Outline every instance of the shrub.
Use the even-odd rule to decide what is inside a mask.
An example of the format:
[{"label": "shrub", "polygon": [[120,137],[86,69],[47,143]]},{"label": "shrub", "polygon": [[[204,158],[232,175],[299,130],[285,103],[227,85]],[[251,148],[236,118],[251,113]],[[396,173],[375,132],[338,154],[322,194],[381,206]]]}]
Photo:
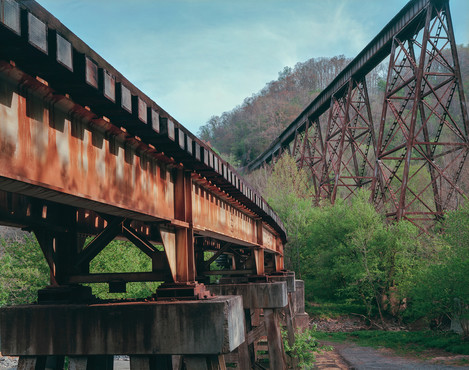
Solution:
[{"label": "shrub", "polygon": [[29,234],[24,236],[13,239],[0,239],[0,249],[3,253],[0,257],[1,270],[0,277],[0,305],[7,305],[31,303],[37,299],[37,291],[49,284],[49,269],[41,250],[34,236]]},{"label": "shrub", "polygon": [[302,369],[312,369],[316,358],[316,353],[321,353],[324,351],[331,350],[333,347],[325,346],[320,346],[315,335],[316,331],[316,327],[313,328],[295,332],[295,340],[294,344],[290,346],[288,343],[286,330],[282,330],[282,335],[286,354],[291,358],[296,360],[298,366]]}]

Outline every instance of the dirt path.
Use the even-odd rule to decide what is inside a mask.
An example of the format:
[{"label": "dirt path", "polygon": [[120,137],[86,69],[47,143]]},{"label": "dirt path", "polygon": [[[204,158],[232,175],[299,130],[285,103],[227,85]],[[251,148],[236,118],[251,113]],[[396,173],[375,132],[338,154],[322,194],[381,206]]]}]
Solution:
[{"label": "dirt path", "polygon": [[[315,366],[316,369],[338,369],[345,370],[350,369],[350,366],[340,354],[338,350],[334,347],[332,351],[323,352],[322,354],[316,355],[316,359]],[[326,345],[331,345],[330,343]]]},{"label": "dirt path", "polygon": [[[369,347],[361,347],[355,344],[346,342],[341,343],[320,342],[324,345],[329,345],[334,347],[334,351],[326,352],[317,356],[316,369],[355,369],[359,370],[366,369],[405,369],[444,370],[469,368],[469,356],[453,355],[448,354],[436,356],[428,360],[421,360],[410,357],[397,356],[391,349],[377,349]],[[466,362],[468,365],[456,365]]]}]

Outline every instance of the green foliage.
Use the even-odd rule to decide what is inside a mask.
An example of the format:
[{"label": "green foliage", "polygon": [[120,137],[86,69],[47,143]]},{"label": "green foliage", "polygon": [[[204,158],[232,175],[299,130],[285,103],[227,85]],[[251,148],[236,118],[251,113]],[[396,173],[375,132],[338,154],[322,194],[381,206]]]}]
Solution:
[{"label": "green foliage", "polygon": [[323,302],[305,302],[305,310],[311,317],[316,318],[324,319],[337,318],[353,314],[363,315],[367,315],[366,307],[360,303],[356,303],[352,301],[348,300],[349,301]]},{"label": "green foliage", "polygon": [[10,239],[0,239],[0,251],[3,250],[3,254],[0,254],[0,263],[1,267],[0,274],[0,306],[5,305],[21,304],[30,303],[36,300],[38,290],[48,285],[49,281],[49,268],[44,258],[41,250],[35,238],[31,235],[27,235],[22,238]]},{"label": "green foliage", "polygon": [[288,243],[285,247],[285,251],[286,267],[295,270],[301,278],[302,272],[301,252],[305,247],[305,242],[304,238],[307,234],[314,209],[311,204],[311,200],[312,190],[309,185],[305,170],[299,170],[293,157],[284,154],[275,165],[266,186],[265,195],[268,202],[283,221],[287,231],[288,239]]},{"label": "green foliage", "polygon": [[[357,308],[365,306],[368,318],[379,314],[383,325],[385,313],[411,320],[424,318],[428,321],[439,320],[444,316],[460,318],[465,336],[469,334],[469,235],[469,205],[450,213],[440,228],[444,233],[440,236],[426,237],[419,235],[419,230],[409,222],[390,223],[377,213],[369,200],[369,192],[359,191],[356,196],[347,201],[339,199],[333,206],[325,202],[319,208],[312,205],[311,197],[312,191],[305,173],[297,169],[294,159],[286,154],[274,165],[270,178],[266,182],[265,193],[268,201],[285,224],[289,241],[285,248],[286,268],[294,269],[305,282],[307,301],[347,302]],[[310,307],[311,312],[315,312],[315,307]]]},{"label": "green foliage", "polygon": [[368,330],[366,331],[358,331],[345,333],[341,332],[330,333],[322,332],[317,332],[316,337],[320,340],[334,341],[341,342],[346,340],[353,341],[362,346],[381,347],[386,347],[391,348],[400,352],[420,352],[425,349],[432,349],[436,348],[459,354],[469,354],[469,341],[463,339],[458,335],[454,333],[430,331],[415,331],[411,332],[405,331],[388,331]]},{"label": "green foliage", "polygon": [[469,269],[469,205],[467,204],[458,210],[448,213],[447,218],[443,223],[444,233],[439,241],[440,243],[445,242],[437,255],[433,256],[433,263],[424,266],[412,277],[405,293],[410,299],[410,308],[406,313],[406,317],[412,320],[424,318],[428,321],[437,320],[443,316],[461,319],[462,329],[465,336],[469,336],[469,277],[468,273]]},{"label": "green foliage", "polygon": [[311,199],[312,189],[309,187],[306,174],[298,169],[292,156],[284,155],[275,165],[265,191],[269,203],[284,222],[289,241],[285,248],[287,267],[293,268],[306,283],[308,299],[313,291],[314,299],[337,300],[353,300],[366,306],[368,315],[387,311],[396,314],[399,307],[396,292],[410,277],[414,269],[422,262],[423,252],[417,240],[418,230],[411,223],[405,222],[388,224],[369,201],[370,193],[361,190],[348,202],[338,199],[334,205],[326,203],[318,207],[313,207]]},{"label": "green foliage", "polygon": [[[128,241],[122,241],[116,240],[111,243],[93,259],[90,265],[90,273],[97,273],[124,272],[140,272],[151,271],[152,265],[151,259],[147,257],[144,253]],[[127,284],[127,293],[108,293],[108,284],[89,284],[92,288],[93,294],[102,299],[140,298],[145,298],[154,293],[157,288],[161,283],[155,282],[135,282]]]},{"label": "green foliage", "polygon": [[377,83],[378,87],[378,89],[380,92],[384,92],[386,88],[386,80],[382,79],[379,79]]},{"label": "green foliage", "polygon": [[[210,265],[209,269],[212,270],[222,270],[225,268],[224,267],[219,265],[215,259]],[[204,257],[204,261],[208,261],[214,256],[216,252],[208,251],[204,251],[203,253]],[[221,275],[210,275],[209,277],[211,285],[212,284],[218,283],[219,279],[223,276]]]},{"label": "green foliage", "polygon": [[452,255],[467,259],[469,256],[469,202],[466,200],[465,204],[457,210],[448,213],[444,225],[445,234],[444,235],[445,240],[452,246]]},{"label": "green foliage", "polygon": [[316,353],[322,353],[322,351],[332,350],[332,348],[328,346],[321,346],[316,337],[316,327],[310,329],[306,329],[303,331],[297,331],[295,334],[295,342],[290,346],[288,342],[288,336],[286,331],[282,329],[282,335],[285,352],[288,356],[297,360],[298,366],[302,369],[312,369],[316,358]]},{"label": "green foliage", "polygon": [[368,201],[369,193],[362,191],[349,202],[337,201],[335,205],[325,205],[317,210],[310,225],[306,240],[309,247],[304,252],[304,261],[308,261],[306,273],[311,280],[316,296],[325,299],[349,299],[361,302],[367,307],[368,315],[373,315],[375,309],[380,313],[387,309],[392,311],[393,307],[389,304],[396,288],[407,279],[412,270],[419,261],[419,246],[416,240],[417,232],[415,227],[406,222],[387,224]]}]

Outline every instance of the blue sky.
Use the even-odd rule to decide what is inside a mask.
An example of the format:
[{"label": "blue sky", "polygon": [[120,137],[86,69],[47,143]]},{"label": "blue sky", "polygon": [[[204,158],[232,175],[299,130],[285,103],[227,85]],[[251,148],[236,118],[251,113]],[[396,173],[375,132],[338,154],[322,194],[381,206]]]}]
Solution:
[{"label": "blue sky", "polygon": [[[96,0],[37,0],[44,7],[176,119],[194,133],[213,116],[229,110],[242,103],[245,98],[259,91],[268,82],[275,79],[283,68],[314,57],[345,55],[353,58],[407,2],[406,0]],[[457,44],[469,44],[469,0],[450,0]]]}]

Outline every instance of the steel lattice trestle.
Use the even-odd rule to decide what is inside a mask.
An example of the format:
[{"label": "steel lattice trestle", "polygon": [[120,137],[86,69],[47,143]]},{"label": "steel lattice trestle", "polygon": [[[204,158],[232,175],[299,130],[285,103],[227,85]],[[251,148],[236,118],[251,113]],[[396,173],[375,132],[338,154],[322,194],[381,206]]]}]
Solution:
[{"label": "steel lattice trestle", "polygon": [[373,188],[373,197],[378,209],[385,209],[387,214],[398,219],[405,219],[424,227],[442,216],[443,210],[450,208],[453,194],[462,192],[457,183],[469,149],[468,145],[467,114],[458,63],[456,47],[453,34],[448,4],[440,8],[430,3],[426,11],[425,27],[422,32],[406,39],[394,38],[390,61],[378,141],[376,151],[378,160],[375,169],[376,178]]},{"label": "steel lattice trestle", "polygon": [[[468,117],[448,1],[411,1],[359,55],[282,134],[265,153],[249,166],[253,169],[291,145],[298,166],[310,169],[315,201],[328,198],[332,203],[338,198],[347,198],[363,187],[371,190],[371,197],[379,211],[396,220],[405,219],[425,230],[441,217],[445,209],[455,208],[458,196],[464,193],[457,184],[469,152],[468,139]],[[371,70],[369,64],[377,65],[389,54],[389,64],[380,120],[374,123],[365,75]],[[323,102],[329,96],[329,105],[327,111]],[[367,54],[372,54],[368,60],[364,59]]]}]

